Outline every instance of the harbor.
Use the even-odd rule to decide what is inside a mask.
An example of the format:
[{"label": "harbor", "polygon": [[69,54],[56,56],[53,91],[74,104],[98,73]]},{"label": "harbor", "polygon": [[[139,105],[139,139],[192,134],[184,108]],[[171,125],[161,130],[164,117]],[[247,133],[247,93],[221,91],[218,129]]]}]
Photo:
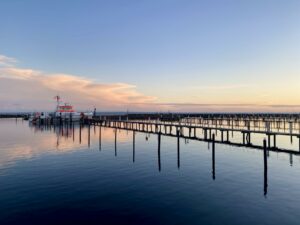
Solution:
[{"label": "harbor", "polygon": [[183,1],[162,0],[142,1],[85,1],[29,0],[25,1],[1,0],[0,8],[0,225],[232,225],[299,225],[300,211],[300,47],[299,42],[300,0],[274,1],[249,0]]}]

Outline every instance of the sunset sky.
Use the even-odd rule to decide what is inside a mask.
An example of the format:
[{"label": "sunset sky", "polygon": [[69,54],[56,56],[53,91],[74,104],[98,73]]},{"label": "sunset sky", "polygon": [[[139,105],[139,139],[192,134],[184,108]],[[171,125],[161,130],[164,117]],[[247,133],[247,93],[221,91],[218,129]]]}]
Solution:
[{"label": "sunset sky", "polygon": [[77,109],[84,110],[97,107],[98,111],[197,111],[272,112],[300,112],[300,0],[206,0],[111,0],[107,1],[77,0],[25,0],[0,0],[0,111],[53,110],[55,105],[53,97],[58,94],[66,101],[74,104]]}]

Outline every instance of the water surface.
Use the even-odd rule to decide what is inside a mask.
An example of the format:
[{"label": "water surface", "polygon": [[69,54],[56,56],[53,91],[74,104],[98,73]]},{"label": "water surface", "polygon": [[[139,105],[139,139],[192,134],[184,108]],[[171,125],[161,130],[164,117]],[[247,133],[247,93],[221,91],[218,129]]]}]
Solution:
[{"label": "water surface", "polygon": [[[133,132],[108,128],[101,128],[101,141],[99,141],[99,127],[81,128],[81,140],[79,126],[62,128],[30,126],[26,121],[11,119],[0,119],[0,224],[250,224],[299,224],[300,210],[300,156],[283,153],[269,152],[267,186],[264,177],[263,152],[255,149],[239,148],[216,143],[215,180],[212,171],[212,146],[205,142],[180,140],[180,151],[178,152],[176,138],[162,136],[160,152],[158,149],[158,135],[149,135],[135,132],[135,145],[133,145]],[[87,139],[90,132],[90,141]]]}]

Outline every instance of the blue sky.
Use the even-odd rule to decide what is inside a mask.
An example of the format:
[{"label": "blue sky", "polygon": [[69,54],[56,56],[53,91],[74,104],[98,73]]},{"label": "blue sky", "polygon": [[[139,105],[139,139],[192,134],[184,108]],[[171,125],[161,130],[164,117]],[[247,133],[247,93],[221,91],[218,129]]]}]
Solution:
[{"label": "blue sky", "polygon": [[[136,91],[147,96],[155,96],[158,103],[235,104],[300,104],[293,96],[299,94],[294,83],[299,81],[300,73],[300,1],[236,0],[208,1],[184,0],[84,1],[73,1],[1,0],[0,5],[0,55],[14,58],[17,62],[14,66],[20,68],[28,68],[50,74],[63,73],[90,79],[94,82],[107,84],[124,83],[136,86]],[[273,94],[284,81],[285,91],[291,92],[290,95],[278,96]],[[260,101],[261,96],[269,96]]]}]

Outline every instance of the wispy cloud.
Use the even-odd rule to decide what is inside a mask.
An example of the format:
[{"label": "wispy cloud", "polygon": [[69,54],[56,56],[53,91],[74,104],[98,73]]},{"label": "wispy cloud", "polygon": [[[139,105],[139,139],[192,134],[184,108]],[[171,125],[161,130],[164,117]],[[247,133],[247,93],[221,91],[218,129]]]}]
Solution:
[{"label": "wispy cloud", "polygon": [[16,59],[9,57],[8,57],[4,55],[0,55],[0,66],[8,66],[16,63],[17,61]]},{"label": "wispy cloud", "polygon": [[249,84],[229,84],[225,85],[209,85],[205,86],[207,85],[201,86],[193,86],[189,88],[200,90],[224,90],[237,89],[253,87],[255,85]]}]

